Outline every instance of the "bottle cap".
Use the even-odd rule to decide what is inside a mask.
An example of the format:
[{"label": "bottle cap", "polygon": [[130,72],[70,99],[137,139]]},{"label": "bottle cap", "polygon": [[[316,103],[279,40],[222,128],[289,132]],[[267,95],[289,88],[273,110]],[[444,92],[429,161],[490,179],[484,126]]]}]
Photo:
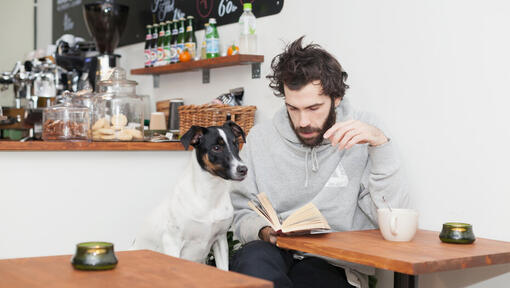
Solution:
[{"label": "bottle cap", "polygon": [[161,26],[165,24],[165,22],[160,22],[159,25]]},{"label": "bottle cap", "polygon": [[244,3],[243,6],[243,10],[250,10],[251,12],[252,8],[252,4],[250,3]]},{"label": "bottle cap", "polygon": [[148,29],[152,28],[152,25],[146,25],[147,30]]},{"label": "bottle cap", "polygon": [[194,19],[194,16],[187,16],[187,19]]},{"label": "bottle cap", "polygon": [[216,24],[216,19],[214,18],[209,18],[209,24]]}]

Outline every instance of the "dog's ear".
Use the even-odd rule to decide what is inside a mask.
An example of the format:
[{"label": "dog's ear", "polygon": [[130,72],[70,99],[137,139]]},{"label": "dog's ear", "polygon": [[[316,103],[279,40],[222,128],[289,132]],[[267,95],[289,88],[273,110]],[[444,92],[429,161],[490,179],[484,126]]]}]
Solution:
[{"label": "dog's ear", "polygon": [[203,127],[199,126],[193,126],[181,137],[180,141],[183,146],[184,146],[185,150],[188,150],[189,146],[190,145],[194,147],[197,147],[201,137],[206,133],[207,129]]},{"label": "dog's ear", "polygon": [[236,138],[236,139],[241,136],[244,142],[246,143],[245,134],[245,133],[241,127],[234,122],[232,121],[226,121],[223,126],[231,130],[235,136]]}]

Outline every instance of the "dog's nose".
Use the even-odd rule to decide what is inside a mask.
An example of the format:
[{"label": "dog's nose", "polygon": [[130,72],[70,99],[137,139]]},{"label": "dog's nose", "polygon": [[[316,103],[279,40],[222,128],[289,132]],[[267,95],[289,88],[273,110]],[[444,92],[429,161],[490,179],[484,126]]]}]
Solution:
[{"label": "dog's nose", "polygon": [[239,166],[238,165],[236,169],[238,174],[242,176],[245,176],[247,174],[248,168],[246,166],[242,165]]}]

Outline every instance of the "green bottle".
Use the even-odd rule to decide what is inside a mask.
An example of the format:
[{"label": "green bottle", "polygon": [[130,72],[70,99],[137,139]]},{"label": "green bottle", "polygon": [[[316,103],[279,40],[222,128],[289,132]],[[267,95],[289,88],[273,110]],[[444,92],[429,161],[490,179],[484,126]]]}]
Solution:
[{"label": "green bottle", "polygon": [[158,35],[159,25],[157,24],[153,24],[152,37],[151,56],[151,63],[152,67],[156,66],[158,58],[157,56],[157,52],[158,46],[157,47],[158,39]]},{"label": "green bottle", "polygon": [[171,21],[166,21],[166,25],[164,41],[163,45],[164,49],[164,61],[165,65],[170,64],[171,62],[171,37]]},{"label": "green bottle", "polygon": [[164,49],[164,41],[165,31],[164,22],[160,22],[159,27],[159,32],[157,44],[157,65],[155,66],[161,66],[165,65],[164,60],[165,60]]},{"label": "green bottle", "polygon": [[206,34],[206,54],[207,58],[211,58],[218,57],[220,56],[219,47],[219,36],[218,31],[216,27],[216,19],[214,18],[210,18],[209,21],[209,26],[207,27]]},{"label": "green bottle", "polygon": [[177,40],[177,51],[179,55],[184,51],[185,45],[185,18],[180,18],[179,21],[180,26],[179,27],[179,32]]},{"label": "green bottle", "polygon": [[196,49],[197,51],[197,42],[193,23],[194,17],[192,16],[188,16],[187,19],[187,24],[185,38],[185,46],[191,54],[191,58],[193,59],[195,58],[197,54]]},{"label": "green bottle", "polygon": [[172,33],[171,38],[170,45],[171,43],[171,63],[177,63],[179,62],[178,45],[178,33],[179,35],[178,28],[178,21],[176,20],[177,21],[173,21]]},{"label": "green bottle", "polygon": [[151,57],[152,37],[152,25],[148,25],[146,26],[147,30],[146,39],[144,53],[144,59],[145,57],[144,66],[146,67],[150,67],[152,66]]}]

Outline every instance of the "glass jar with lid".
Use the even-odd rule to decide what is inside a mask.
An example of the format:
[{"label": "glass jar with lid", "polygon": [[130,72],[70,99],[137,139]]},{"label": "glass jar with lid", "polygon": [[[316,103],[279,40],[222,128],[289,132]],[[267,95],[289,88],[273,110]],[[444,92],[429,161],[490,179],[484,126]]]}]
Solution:
[{"label": "glass jar with lid", "polygon": [[71,102],[76,105],[88,107],[90,110],[91,113],[93,109],[93,98],[95,95],[92,90],[93,89],[82,89],[72,94]]},{"label": "glass jar with lid", "polygon": [[72,103],[72,94],[67,91],[64,94],[64,103],[45,108],[43,112],[43,118],[42,139],[46,141],[57,141],[61,140],[80,141],[86,141],[90,140],[89,128],[90,126],[90,111],[88,107]]},{"label": "glass jar with lid", "polygon": [[124,69],[118,67],[113,69],[111,75],[108,80],[105,80],[98,83],[98,94],[93,98],[92,127],[91,126],[93,141],[143,141],[143,137],[144,105],[142,97],[135,95],[137,82],[126,79],[126,73]]}]

